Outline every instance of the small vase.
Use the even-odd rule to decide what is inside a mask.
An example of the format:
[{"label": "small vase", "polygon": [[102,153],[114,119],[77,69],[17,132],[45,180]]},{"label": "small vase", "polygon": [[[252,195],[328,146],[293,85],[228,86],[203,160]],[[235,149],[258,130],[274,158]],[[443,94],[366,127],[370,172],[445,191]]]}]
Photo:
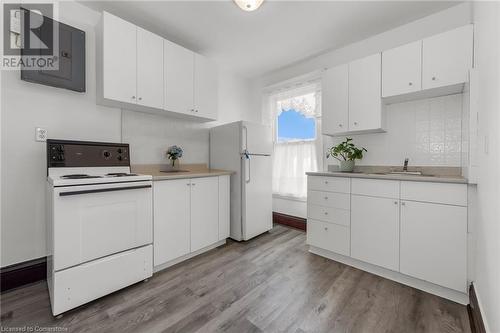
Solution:
[{"label": "small vase", "polygon": [[339,167],[341,172],[353,172],[355,164],[355,161],[353,160],[349,161],[340,161],[340,167]]}]

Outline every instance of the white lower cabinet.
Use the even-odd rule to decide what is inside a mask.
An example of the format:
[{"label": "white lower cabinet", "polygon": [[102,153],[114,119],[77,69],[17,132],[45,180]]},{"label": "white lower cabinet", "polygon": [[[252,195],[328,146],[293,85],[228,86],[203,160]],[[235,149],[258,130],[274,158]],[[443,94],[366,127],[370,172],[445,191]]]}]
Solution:
[{"label": "white lower cabinet", "polygon": [[218,178],[214,177],[208,178],[197,178],[191,180],[191,252],[199,250],[218,241],[218,194]]},{"label": "white lower cabinet", "polygon": [[158,181],[154,183],[154,265],[156,266],[187,254],[190,253],[190,179],[182,179],[178,180]]},{"label": "white lower cabinet", "polygon": [[467,252],[466,248],[467,236],[467,207],[407,201],[401,201],[401,254],[400,271],[405,274],[466,293],[467,270],[466,265]]},{"label": "white lower cabinet", "polygon": [[397,271],[399,270],[399,200],[395,199],[352,195],[351,200],[351,257],[386,268]]},{"label": "white lower cabinet", "polygon": [[311,245],[344,255],[349,256],[350,250],[349,251],[350,246],[349,227],[339,225],[310,219],[307,219],[307,243]]},{"label": "white lower cabinet", "polygon": [[[308,176],[308,200],[307,243],[313,247],[311,251],[318,254],[317,249],[325,250],[348,257],[338,259],[359,268],[379,272],[387,272],[388,276],[400,275],[397,280],[433,293],[438,285],[454,293],[467,294],[467,185],[430,182],[331,177]],[[341,184],[350,185],[351,193],[338,193],[339,186],[329,188],[330,184]],[[410,282],[409,277],[415,278],[415,282]],[[437,295],[444,296],[442,291]]]},{"label": "white lower cabinet", "polygon": [[226,239],[229,234],[229,176],[217,176],[188,179],[154,181],[154,267],[160,266]]}]

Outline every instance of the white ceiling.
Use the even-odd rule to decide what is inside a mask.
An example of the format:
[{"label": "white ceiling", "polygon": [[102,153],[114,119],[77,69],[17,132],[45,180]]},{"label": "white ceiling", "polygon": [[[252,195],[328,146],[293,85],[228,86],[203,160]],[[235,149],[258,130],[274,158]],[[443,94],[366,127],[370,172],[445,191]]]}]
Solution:
[{"label": "white ceiling", "polygon": [[87,6],[99,11],[106,10],[188,48],[212,58],[222,67],[250,78],[254,78],[301,60],[363,39],[458,4],[456,1],[280,1],[266,0],[259,10],[252,12],[243,12],[231,1],[220,1],[80,1]]}]

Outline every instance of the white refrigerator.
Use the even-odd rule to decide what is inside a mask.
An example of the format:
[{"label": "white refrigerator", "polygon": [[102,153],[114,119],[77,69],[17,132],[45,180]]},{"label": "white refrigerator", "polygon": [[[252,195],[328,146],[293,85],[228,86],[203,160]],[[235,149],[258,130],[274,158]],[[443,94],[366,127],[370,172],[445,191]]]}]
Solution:
[{"label": "white refrigerator", "polygon": [[271,126],[242,121],[240,121],[215,127],[210,129],[210,168],[235,171],[235,174],[231,175],[231,222],[230,235],[232,239],[239,241],[248,240],[267,231],[272,228],[272,158],[271,154],[273,149]]}]

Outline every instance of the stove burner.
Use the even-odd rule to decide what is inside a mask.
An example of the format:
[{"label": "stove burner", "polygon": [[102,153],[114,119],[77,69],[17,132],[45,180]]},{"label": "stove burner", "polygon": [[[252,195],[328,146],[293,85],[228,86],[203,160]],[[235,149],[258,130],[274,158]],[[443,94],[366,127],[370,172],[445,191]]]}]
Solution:
[{"label": "stove burner", "polygon": [[86,174],[68,174],[70,175],[65,175],[61,176],[61,178],[66,179],[79,179],[96,178],[101,178],[101,176],[93,176]]},{"label": "stove burner", "polygon": [[126,173],[122,172],[120,173],[110,173],[106,174],[106,176],[111,177],[120,177],[133,176],[137,176],[137,174],[131,173]]}]

